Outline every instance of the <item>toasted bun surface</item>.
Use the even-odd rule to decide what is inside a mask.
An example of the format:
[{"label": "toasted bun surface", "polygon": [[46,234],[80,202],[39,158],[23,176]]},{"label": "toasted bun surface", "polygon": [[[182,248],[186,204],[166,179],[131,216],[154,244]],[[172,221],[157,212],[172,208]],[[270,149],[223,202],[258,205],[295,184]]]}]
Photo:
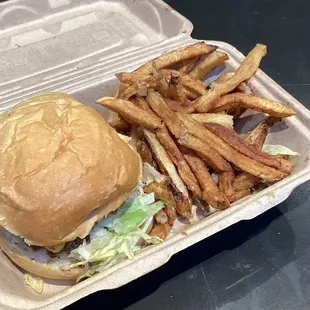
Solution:
[{"label": "toasted bun surface", "polygon": [[80,103],[70,96],[62,93],[50,93],[33,98],[22,103],[0,116],[0,225],[15,235],[23,237],[28,244],[43,246],[52,246],[73,240],[77,237],[83,238],[89,233],[95,222],[118,208],[123,201],[127,199],[130,193],[137,183],[141,172],[141,165],[139,155],[128,146],[96,111]]}]

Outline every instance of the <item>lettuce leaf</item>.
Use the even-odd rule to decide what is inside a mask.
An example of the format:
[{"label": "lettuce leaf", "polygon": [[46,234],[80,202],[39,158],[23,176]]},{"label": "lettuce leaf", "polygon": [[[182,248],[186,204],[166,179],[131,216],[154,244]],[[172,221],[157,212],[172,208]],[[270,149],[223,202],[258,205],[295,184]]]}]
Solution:
[{"label": "lettuce leaf", "polygon": [[83,244],[71,251],[69,256],[74,262],[72,267],[81,266],[86,266],[86,272],[81,278],[88,277],[95,273],[106,269],[120,261],[127,258],[132,259],[135,252],[141,249],[137,244],[141,237],[147,243],[154,244],[162,241],[159,238],[150,236],[143,231],[140,227],[154,216],[160,210],[164,207],[165,201],[159,201],[155,202],[154,194],[148,194],[134,195],[124,202],[118,210],[112,214],[98,222],[93,228],[90,233],[90,242],[88,243],[84,240]]},{"label": "lettuce leaf", "polygon": [[300,155],[300,154],[284,146],[280,145],[272,145],[264,144],[263,147],[262,151],[269,154],[274,155],[281,155],[292,156],[296,156]]}]

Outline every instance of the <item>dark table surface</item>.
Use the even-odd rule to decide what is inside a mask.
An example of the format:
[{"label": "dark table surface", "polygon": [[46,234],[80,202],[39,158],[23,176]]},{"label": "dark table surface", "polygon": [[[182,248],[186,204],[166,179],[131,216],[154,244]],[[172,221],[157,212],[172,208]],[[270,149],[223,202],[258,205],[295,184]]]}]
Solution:
[{"label": "dark table surface", "polygon": [[[72,305],[67,309],[92,308],[97,304],[114,310],[123,309],[133,310],[172,309],[210,309],[233,310],[254,309],[275,310],[310,309],[310,219],[309,202],[310,182],[297,188],[285,202],[253,220],[241,222],[174,256],[167,264],[151,273],[121,288],[112,291],[98,292]],[[258,42],[268,44],[268,55],[263,61],[261,68],[305,105],[310,109],[310,0],[217,0],[213,1],[199,0],[166,0],[169,4],[192,21],[194,25],[193,37],[201,39],[210,39],[226,41],[246,53]]]}]

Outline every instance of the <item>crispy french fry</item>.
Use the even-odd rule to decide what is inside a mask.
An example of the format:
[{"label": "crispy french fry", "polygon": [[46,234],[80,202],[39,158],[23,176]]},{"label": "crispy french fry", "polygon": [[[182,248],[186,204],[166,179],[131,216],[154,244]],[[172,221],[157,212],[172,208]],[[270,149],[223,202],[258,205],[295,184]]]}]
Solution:
[{"label": "crispy french fry", "polygon": [[156,131],[156,136],[163,146],[174,164],[176,165],[178,172],[181,178],[191,192],[196,196],[201,197],[202,195],[198,182],[191,170],[189,166],[174,141],[165,127],[163,127]]},{"label": "crispy french fry", "polygon": [[225,194],[225,196],[230,200],[228,201],[233,201],[236,199],[235,194],[235,190],[233,184],[234,184],[235,176],[233,171],[229,171],[227,172],[221,172],[219,175],[219,188],[221,192]]},{"label": "crispy french fry", "polygon": [[180,67],[178,71],[183,73],[187,73],[186,74],[190,72],[195,66],[200,57],[198,56],[195,57],[191,59],[186,60],[182,62]]},{"label": "crispy french fry", "polygon": [[176,70],[168,69],[163,69],[159,71],[165,76],[171,75],[174,74],[178,75],[180,78],[180,83],[186,88],[190,91],[195,93],[199,95],[206,93],[206,87],[203,82],[187,74],[182,73]]},{"label": "crispy french fry", "polygon": [[158,224],[162,224],[163,225],[167,223],[168,223],[168,217],[165,211],[163,209],[161,210],[154,216],[155,220]]},{"label": "crispy french fry", "polygon": [[266,55],[267,51],[266,46],[261,44],[257,44],[244,60],[233,76],[230,78],[214,85],[213,88],[208,91],[198,99],[196,101],[193,107],[188,108],[188,113],[194,112],[195,110],[201,113],[208,112],[213,107],[214,101],[233,90],[244,81],[252,77],[258,68],[262,57]]},{"label": "crispy french fry", "polygon": [[236,191],[235,195],[235,199],[238,200],[243,198],[249,195],[251,194],[249,193],[251,193],[249,189],[243,189],[245,190]]},{"label": "crispy french fry", "polygon": [[145,97],[137,96],[136,96],[133,101],[136,106],[144,110],[155,117],[157,117],[155,113],[153,111],[149,106],[146,100],[145,101]]},{"label": "crispy french fry", "polygon": [[177,213],[185,218],[192,218],[191,204],[190,203],[188,199],[180,192],[174,191],[173,193],[176,204],[176,207]]},{"label": "crispy french fry", "polygon": [[188,133],[194,136],[203,141],[206,146],[212,145],[213,148],[228,161],[232,163],[240,169],[263,179],[270,182],[278,180],[283,179],[287,174],[273,168],[265,165],[244,155],[237,151],[224,141],[206,128],[201,124],[186,114],[178,114],[184,123],[188,131]]},{"label": "crispy french fry", "polygon": [[235,191],[239,191],[253,188],[256,185],[261,182],[261,179],[257,177],[246,172],[242,172],[236,176],[233,185]]},{"label": "crispy french fry", "polygon": [[192,101],[193,100],[197,99],[200,95],[195,92],[194,92],[190,90],[185,87],[184,86],[184,91],[186,95],[187,98]]},{"label": "crispy french fry", "polygon": [[146,142],[142,140],[138,140],[136,144],[136,148],[138,153],[140,154],[142,161],[142,162],[149,163],[152,167],[157,168],[157,166],[156,162],[153,158],[152,152]]},{"label": "crispy french fry", "polygon": [[194,136],[195,135],[188,134],[183,135],[178,141],[179,144],[188,148],[195,151],[207,164],[208,166],[212,167],[215,171],[219,172],[226,171],[231,171],[232,169],[228,162],[212,147]]},{"label": "crispy french fry", "polygon": [[182,122],[181,121],[175,113],[169,109],[166,103],[159,93],[153,90],[154,89],[149,89],[148,92],[147,97],[146,99],[152,109],[165,123],[171,132],[176,138],[180,137],[185,134],[185,129]]},{"label": "crispy french fry", "polygon": [[150,236],[157,237],[158,237],[163,240],[166,238],[169,233],[171,229],[171,226],[167,223],[163,224],[155,223],[150,233]]},{"label": "crispy french fry", "polygon": [[194,77],[201,80],[202,79],[209,73],[219,65],[225,61],[229,59],[228,55],[222,52],[218,51],[214,51],[207,55],[205,59],[198,64],[189,74]]},{"label": "crispy french fry", "polygon": [[104,106],[117,113],[123,117],[148,129],[152,131],[162,126],[162,121],[158,117],[154,116],[139,108],[133,103],[129,101],[117,98],[109,97],[102,97],[95,102]]},{"label": "crispy french fry", "polygon": [[121,95],[130,85],[126,83],[122,83],[122,81],[119,86],[118,95],[118,96],[122,96]]},{"label": "crispy french fry", "polygon": [[222,210],[228,208],[230,205],[228,200],[226,196],[222,193],[220,191],[210,174],[208,170],[204,161],[200,158],[193,152],[183,147],[181,150],[184,156],[187,161],[200,184],[202,188],[203,192],[203,199],[207,201],[209,205],[216,209]]},{"label": "crispy french fry", "polygon": [[224,126],[230,129],[233,129],[233,116],[225,114],[211,113],[196,113],[198,114],[196,114],[194,113],[189,115],[196,120],[201,123],[216,123]]},{"label": "crispy french fry", "polygon": [[158,57],[151,61],[150,61],[136,69],[135,72],[141,74],[151,74],[152,70],[152,62],[154,61],[158,69],[161,69],[179,62],[209,53],[215,50],[217,47],[210,45],[205,44],[207,43],[202,42],[198,42],[191,45],[168,52]]},{"label": "crispy french fry", "polygon": [[143,81],[152,76],[152,75],[143,74],[139,74],[134,72],[121,72],[114,75],[119,79],[120,83],[124,83],[128,85],[133,85],[139,82]]},{"label": "crispy french fry", "polygon": [[155,134],[150,131],[146,129],[142,129],[144,136],[152,150],[153,155],[155,158],[158,165],[163,171],[165,173],[169,176],[171,180],[171,184],[175,191],[180,192],[189,200],[189,194],[185,185],[178,173],[175,166],[166,151],[157,138]]},{"label": "crispy french fry", "polygon": [[175,100],[180,102],[185,105],[188,105],[189,102],[186,96],[186,94],[182,86],[179,81],[180,76],[176,74],[172,74],[171,77],[169,84],[168,92],[168,96]]},{"label": "crispy french fry", "polygon": [[125,120],[123,119],[115,119],[117,120],[110,121],[109,124],[112,127],[118,132],[122,133],[126,133],[130,132],[131,126],[132,125]]},{"label": "crispy french fry", "polygon": [[157,75],[148,77],[144,80],[140,81],[135,84],[132,85],[125,89],[123,93],[120,96],[121,99],[123,99],[127,100],[134,95],[145,89],[149,88],[150,87],[156,87],[160,80],[164,78],[164,76],[160,74]]},{"label": "crispy french fry", "polygon": [[252,131],[248,132],[244,138],[244,141],[249,144],[253,146],[254,148],[258,150],[262,150],[262,148],[269,130],[270,128],[276,124],[276,123],[281,122],[282,118],[270,116],[265,119],[255,128]]},{"label": "crispy french fry", "polygon": [[249,145],[241,138],[238,135],[235,131],[227,129],[227,128],[218,124],[212,123],[205,123],[204,125],[207,129],[220,138],[236,150],[246,156],[264,164],[279,170],[286,173],[290,173],[294,167],[292,163],[280,157],[264,153],[256,149]]},{"label": "crispy french fry", "polygon": [[187,107],[183,105],[182,102],[181,102],[167,98],[163,98],[167,105],[169,109],[175,112],[181,112]]},{"label": "crispy french fry", "polygon": [[[267,135],[270,128],[275,124],[281,121],[281,118],[269,116],[260,123],[255,129],[251,131],[244,137],[244,141],[251,145],[255,150],[261,151]],[[234,183],[234,187],[236,191],[239,191],[253,188],[255,186],[261,182],[261,179],[246,172],[242,172],[236,176]]]},{"label": "crispy french fry", "polygon": [[214,112],[218,112],[228,110],[228,109],[240,107],[253,109],[253,110],[261,112],[266,113],[272,116],[281,117],[281,118],[291,116],[295,114],[294,110],[289,107],[275,101],[254,96],[250,96],[242,93],[235,93],[224,96],[217,101],[210,110],[210,111]]},{"label": "crispy french fry", "polygon": [[166,200],[167,204],[164,209],[166,215],[167,215],[169,222],[170,225],[174,225],[173,224],[176,218],[176,203],[173,195],[171,191],[167,186],[154,182],[153,182],[143,188],[144,192],[147,193],[154,193],[156,199],[161,200]]},{"label": "crispy french fry", "polygon": [[173,225],[177,217],[176,208],[176,203],[175,199],[171,190],[169,190],[169,197],[168,202],[164,209],[167,215],[169,220],[168,221],[170,225]]}]

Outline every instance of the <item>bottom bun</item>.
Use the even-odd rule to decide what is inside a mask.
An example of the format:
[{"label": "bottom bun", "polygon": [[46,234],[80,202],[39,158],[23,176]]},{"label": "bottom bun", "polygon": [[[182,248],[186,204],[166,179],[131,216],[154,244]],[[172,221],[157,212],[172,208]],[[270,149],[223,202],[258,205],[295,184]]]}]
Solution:
[{"label": "bottom bun", "polygon": [[[71,268],[73,261],[68,258],[69,252],[65,251],[55,254],[50,252],[43,247],[33,247],[29,246],[20,238],[13,235],[3,228],[0,228],[0,246],[3,252],[17,265],[23,269],[38,276],[50,279],[65,280],[79,278],[85,271],[83,266]],[[153,226],[153,219],[149,218],[141,227],[142,231],[149,233]],[[141,237],[136,244],[142,245],[144,242]]]},{"label": "bottom bun", "polygon": [[76,279],[84,273],[84,267],[79,267],[71,268],[72,262],[68,257],[68,253],[62,252],[50,256],[49,252],[44,248],[37,248],[27,246],[22,239],[13,235],[1,227],[0,232],[0,246],[4,253],[17,265],[27,271],[41,277],[52,279],[57,279],[61,280],[68,279]]}]

